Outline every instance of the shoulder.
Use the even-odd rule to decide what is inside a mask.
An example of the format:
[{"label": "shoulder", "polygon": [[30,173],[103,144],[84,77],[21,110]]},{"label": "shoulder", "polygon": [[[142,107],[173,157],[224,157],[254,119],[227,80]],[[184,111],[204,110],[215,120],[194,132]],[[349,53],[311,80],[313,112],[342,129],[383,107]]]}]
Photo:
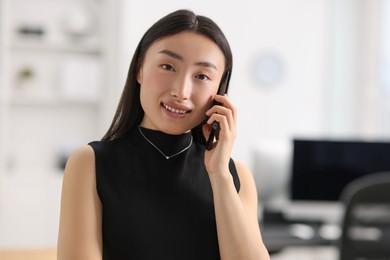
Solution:
[{"label": "shoulder", "polygon": [[95,158],[94,151],[90,145],[86,145],[79,148],[72,152],[67,161],[64,173],[64,183],[77,183],[81,184],[80,181],[85,182],[83,181],[90,182],[94,180],[95,170]]},{"label": "shoulder", "polygon": [[242,188],[246,189],[246,187],[251,187],[251,184],[254,183],[251,172],[250,171],[242,162],[235,160],[231,157],[229,163],[229,168],[231,175],[232,175],[234,184],[238,193],[242,195]]},{"label": "shoulder", "polygon": [[236,166],[237,173],[240,179],[241,183],[252,182],[254,181],[252,174],[248,167],[243,163],[239,161],[235,160],[234,159],[235,168]]},{"label": "shoulder", "polygon": [[89,145],[86,145],[79,148],[72,152],[68,159],[66,166],[65,171],[69,170],[69,168],[78,167],[86,167],[91,166],[92,162],[93,164],[95,160],[94,152],[93,148]]},{"label": "shoulder", "polygon": [[241,198],[249,203],[257,204],[257,192],[255,182],[252,174],[248,167],[240,161],[234,160],[234,161],[240,181],[241,186],[239,194]]},{"label": "shoulder", "polygon": [[96,194],[95,160],[93,149],[88,144],[75,150],[69,157],[65,168],[64,173],[62,188],[62,194],[63,200],[68,201],[72,201],[72,205],[75,206],[80,204],[84,204],[88,201],[93,200]]},{"label": "shoulder", "polygon": [[107,156],[112,157],[115,153],[128,149],[128,142],[127,142],[122,138],[112,140],[96,141],[91,142],[88,144],[97,158],[101,156]]}]

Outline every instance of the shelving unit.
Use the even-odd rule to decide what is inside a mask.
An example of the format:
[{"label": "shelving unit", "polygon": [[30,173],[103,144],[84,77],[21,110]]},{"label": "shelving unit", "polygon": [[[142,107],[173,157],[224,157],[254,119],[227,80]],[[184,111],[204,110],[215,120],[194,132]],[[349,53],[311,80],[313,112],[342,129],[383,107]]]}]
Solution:
[{"label": "shelving unit", "polygon": [[115,59],[116,24],[117,1],[76,0],[0,0],[0,64],[1,68],[0,81],[0,242],[0,248],[19,247],[52,247],[56,245],[59,215],[59,207],[63,167],[69,153],[74,149],[91,141],[100,139],[107,127],[110,119],[105,117],[107,109],[112,109],[112,105],[115,88],[107,88],[115,84]]}]

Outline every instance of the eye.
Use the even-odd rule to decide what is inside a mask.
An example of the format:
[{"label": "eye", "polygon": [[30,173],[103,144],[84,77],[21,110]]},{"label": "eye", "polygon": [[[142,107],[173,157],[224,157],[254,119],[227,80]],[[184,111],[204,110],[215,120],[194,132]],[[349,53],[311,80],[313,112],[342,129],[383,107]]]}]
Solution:
[{"label": "eye", "polygon": [[203,81],[210,80],[210,79],[207,75],[203,74],[201,74],[194,77]]},{"label": "eye", "polygon": [[171,71],[175,71],[173,67],[174,66],[172,66],[168,64],[162,64],[161,66],[164,70]]}]

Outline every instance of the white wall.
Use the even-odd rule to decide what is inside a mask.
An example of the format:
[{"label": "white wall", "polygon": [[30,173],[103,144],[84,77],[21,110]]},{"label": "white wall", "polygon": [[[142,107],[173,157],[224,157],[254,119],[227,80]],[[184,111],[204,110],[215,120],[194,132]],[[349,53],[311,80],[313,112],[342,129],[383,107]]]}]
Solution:
[{"label": "white wall", "polygon": [[383,92],[384,97],[382,104],[382,117],[387,119],[383,124],[383,134],[388,136],[390,132],[390,69],[390,1],[384,1],[381,10],[379,17],[382,26],[380,28],[381,34],[379,39],[380,43],[379,60],[380,67],[379,78],[379,85]]}]

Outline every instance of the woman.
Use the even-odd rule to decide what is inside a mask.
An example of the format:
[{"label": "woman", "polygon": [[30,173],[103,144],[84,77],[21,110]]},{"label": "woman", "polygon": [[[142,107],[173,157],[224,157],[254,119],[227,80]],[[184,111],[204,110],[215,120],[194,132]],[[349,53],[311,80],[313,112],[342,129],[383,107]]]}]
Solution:
[{"label": "woman", "polygon": [[[216,95],[221,79],[232,71],[232,54],[227,40],[217,25],[209,19],[186,10],[179,10],[160,19],[143,36],[133,56],[124,90],[112,124],[103,139],[76,150],[69,158],[64,174],[58,247],[58,260],[97,259],[195,259],[199,260],[212,259],[270,259],[262,240],[257,219],[257,195],[254,181],[248,169],[240,163],[230,158],[234,140],[236,136],[236,110],[226,95]],[[213,121],[220,123],[219,140],[214,139],[211,149],[205,149],[205,137],[209,136]]]}]

